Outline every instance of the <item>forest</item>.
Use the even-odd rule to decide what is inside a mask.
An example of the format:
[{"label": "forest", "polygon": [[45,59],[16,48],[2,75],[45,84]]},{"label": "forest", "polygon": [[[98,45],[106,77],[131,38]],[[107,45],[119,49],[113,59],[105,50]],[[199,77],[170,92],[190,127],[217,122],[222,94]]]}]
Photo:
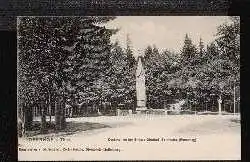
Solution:
[{"label": "forest", "polygon": [[[60,131],[66,127],[66,117],[82,117],[106,115],[115,115],[117,109],[130,109],[135,110],[136,106],[135,74],[136,66],[136,58],[134,57],[133,44],[128,35],[126,48],[122,47],[118,41],[111,43],[111,36],[117,33],[120,29],[107,29],[104,24],[115,19],[117,17],[100,17],[91,16],[87,17],[18,17],[18,84],[18,118],[23,124],[23,129],[27,131],[32,129],[34,117],[41,117],[41,123],[40,127],[41,133],[45,132],[49,122],[53,123],[51,116],[55,118],[54,129]],[[179,100],[186,100],[183,109],[187,110],[219,112],[218,99],[222,101],[223,111],[232,112],[239,112],[240,94],[240,17],[230,17],[230,22],[218,26],[215,40],[205,47],[201,37],[198,45],[194,44],[189,35],[183,35],[184,44],[180,52],[173,52],[169,50],[160,51],[156,45],[149,45],[143,53],[146,76],[147,107],[153,109],[163,109],[165,104],[169,104]],[[48,115],[50,120],[47,120]]]}]

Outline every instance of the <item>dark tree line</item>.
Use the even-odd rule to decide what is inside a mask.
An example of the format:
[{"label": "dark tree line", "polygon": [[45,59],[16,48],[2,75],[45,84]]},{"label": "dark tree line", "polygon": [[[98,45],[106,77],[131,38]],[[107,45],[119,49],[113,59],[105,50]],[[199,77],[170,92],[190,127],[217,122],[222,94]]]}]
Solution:
[{"label": "dark tree line", "polygon": [[[102,25],[114,19],[116,17],[19,17],[18,24],[18,118],[23,121],[25,130],[31,130],[34,114],[34,107],[41,118],[41,132],[45,132],[47,124],[46,116],[50,116],[50,122],[52,122],[51,116],[55,116],[55,130],[59,130],[64,129],[66,125],[65,114],[70,107],[71,112],[69,116],[110,115],[114,114],[116,108],[127,109],[135,109],[136,104],[135,87],[135,76],[136,62],[134,57],[130,39],[127,36],[127,46],[123,49],[119,44],[119,42],[111,43],[109,38],[119,30],[115,29],[108,29]],[[208,110],[213,111],[218,111],[218,105],[217,100],[222,98],[222,103],[229,101],[231,105],[233,101],[239,100],[240,74],[239,75],[240,61],[240,46],[239,42],[240,34],[240,25],[238,17],[231,17],[231,23],[219,26],[215,41],[211,43],[205,48],[201,38],[198,45],[193,44],[191,39],[187,34],[184,39],[184,45],[180,53],[176,53],[167,50],[160,52],[156,46],[148,46],[145,50],[144,56],[146,73],[147,108],[163,108],[165,102],[170,103],[175,99],[184,99],[187,101],[183,108],[200,111]]]},{"label": "dark tree line", "polygon": [[133,106],[134,94],[135,90],[133,86],[132,72],[134,68],[132,53],[128,46],[126,50],[122,49],[118,43],[112,44],[110,41],[110,37],[117,32],[117,29],[107,29],[103,24],[114,19],[114,17],[20,17],[18,21],[18,81],[18,118],[23,121],[25,130],[30,130],[32,125],[34,107],[36,107],[41,117],[41,132],[46,131],[46,116],[55,116],[55,130],[59,130],[64,129],[66,125],[65,116],[65,110],[69,107],[71,108],[73,115],[80,116],[85,112],[90,113],[105,113],[109,112],[118,105],[123,104]]},{"label": "dark tree line", "polygon": [[227,111],[236,111],[234,110],[228,110],[239,105],[231,105],[235,103],[239,104],[240,70],[240,22],[238,17],[230,17],[230,22],[222,25],[218,27],[215,41],[211,43],[205,48],[201,38],[198,45],[193,44],[191,39],[186,33],[184,40],[184,44],[180,53],[174,53],[167,50],[160,53],[156,46],[148,46],[145,50],[146,79],[148,106],[152,108],[163,108],[164,102],[171,102],[172,99],[186,99],[186,104],[184,105],[184,109],[189,109],[193,110],[194,108],[199,111],[209,110],[212,111],[218,111],[218,99],[221,99],[224,105],[229,104]]}]

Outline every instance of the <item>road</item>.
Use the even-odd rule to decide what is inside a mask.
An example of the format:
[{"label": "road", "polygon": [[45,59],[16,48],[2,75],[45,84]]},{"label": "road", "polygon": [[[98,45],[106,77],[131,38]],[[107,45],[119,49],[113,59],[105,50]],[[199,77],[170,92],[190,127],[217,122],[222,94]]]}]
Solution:
[{"label": "road", "polygon": [[[102,116],[98,117],[78,118],[67,119],[67,121],[82,123],[88,122],[93,123],[102,123],[110,127],[99,129],[95,129],[76,133],[72,135],[53,137],[48,136],[47,141],[30,141],[26,138],[19,138],[19,152],[18,156],[19,160],[106,160],[181,160],[224,159],[240,159],[241,151],[241,147],[240,124],[230,121],[236,117],[228,115],[223,116],[213,115],[180,115],[158,116],[140,116],[107,117]],[[26,149],[31,149],[30,151]]]}]

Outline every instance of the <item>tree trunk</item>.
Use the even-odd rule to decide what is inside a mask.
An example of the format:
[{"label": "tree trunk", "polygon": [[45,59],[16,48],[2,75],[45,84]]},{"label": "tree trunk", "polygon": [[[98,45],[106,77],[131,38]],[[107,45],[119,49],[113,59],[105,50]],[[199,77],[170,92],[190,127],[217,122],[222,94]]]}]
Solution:
[{"label": "tree trunk", "polygon": [[51,124],[52,122],[52,116],[51,103],[49,103],[49,118]]},{"label": "tree trunk", "polygon": [[65,97],[63,95],[61,99],[62,100],[61,105],[61,129],[65,129],[66,125],[65,111],[66,101]]},{"label": "tree trunk", "polygon": [[46,117],[45,108],[45,104],[43,101],[41,104],[41,133],[45,133],[46,127]]},{"label": "tree trunk", "polygon": [[60,96],[56,97],[55,115],[55,129],[57,130],[61,130],[65,128],[66,124],[64,109],[65,107],[65,100],[63,96]]},{"label": "tree trunk", "polygon": [[204,101],[202,99],[201,104],[202,111],[204,111]]},{"label": "tree trunk", "polygon": [[233,112],[235,116],[236,110],[236,88],[234,83],[234,108],[233,106],[234,110]]},{"label": "tree trunk", "polygon": [[35,109],[35,117],[39,116],[38,115],[38,108],[36,104]]},{"label": "tree trunk", "polygon": [[24,108],[24,107],[20,105],[20,107],[18,109],[18,136],[21,137],[25,136],[25,123],[24,125],[25,121]]},{"label": "tree trunk", "polygon": [[195,103],[194,107],[194,111],[195,115],[197,114],[197,110],[196,109],[197,105]]},{"label": "tree trunk", "polygon": [[48,104],[49,114],[50,124],[51,122],[52,111],[51,104],[52,104],[51,101],[51,95],[49,93],[49,99]]},{"label": "tree trunk", "polygon": [[81,112],[82,104],[79,106],[78,107],[78,114],[77,112],[78,116],[81,116]]},{"label": "tree trunk", "polygon": [[72,118],[73,109],[73,105],[71,108],[70,106],[69,117]]},{"label": "tree trunk", "polygon": [[60,130],[61,129],[60,118],[60,114],[61,116],[60,111],[60,107],[58,98],[60,97],[56,96],[55,99],[55,128],[56,130]]},{"label": "tree trunk", "polygon": [[25,130],[31,130],[33,119],[33,117],[32,108],[28,107],[28,105],[25,105],[24,108],[24,114],[25,118],[24,116],[25,121],[24,119],[24,124]]},{"label": "tree trunk", "polygon": [[222,107],[221,103],[222,103],[221,95],[220,93],[218,101],[219,114],[220,116],[222,114],[221,109],[221,105]]}]

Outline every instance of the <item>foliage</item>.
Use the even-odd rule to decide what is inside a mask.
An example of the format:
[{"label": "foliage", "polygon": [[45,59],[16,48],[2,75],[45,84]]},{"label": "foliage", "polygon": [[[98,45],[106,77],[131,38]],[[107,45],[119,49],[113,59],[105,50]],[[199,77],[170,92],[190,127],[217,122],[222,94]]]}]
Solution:
[{"label": "foliage", "polygon": [[225,99],[233,101],[234,86],[239,87],[240,73],[239,75],[240,63],[240,24],[238,17],[231,17],[231,22],[222,25],[218,27],[217,37],[215,41],[209,44],[206,49],[201,38],[197,48],[192,42],[191,38],[186,33],[184,40],[184,45],[179,55],[166,51],[160,53],[158,49],[155,47],[148,46],[145,50],[145,57],[147,95],[148,101],[150,106],[157,101],[156,106],[158,108],[163,104],[159,103],[164,100],[169,99],[172,97],[186,99],[187,103],[185,105],[190,108],[190,104],[192,104],[191,108],[195,106],[202,110],[209,108],[210,109],[215,109],[212,107],[217,105],[217,99],[222,95]]},{"label": "foliage", "polygon": [[111,47],[110,36],[117,31],[100,26],[102,24],[115,18],[113,17],[20,17],[19,22],[19,31],[18,35],[19,45],[19,69],[18,73],[19,87],[19,103],[36,103],[42,109],[46,108],[45,104],[50,105],[56,103],[56,114],[60,115],[58,119],[63,120],[64,112],[66,101],[72,104],[82,104],[84,101],[98,103],[109,98],[107,90],[109,89],[108,81],[111,73],[111,63],[109,59]]}]

